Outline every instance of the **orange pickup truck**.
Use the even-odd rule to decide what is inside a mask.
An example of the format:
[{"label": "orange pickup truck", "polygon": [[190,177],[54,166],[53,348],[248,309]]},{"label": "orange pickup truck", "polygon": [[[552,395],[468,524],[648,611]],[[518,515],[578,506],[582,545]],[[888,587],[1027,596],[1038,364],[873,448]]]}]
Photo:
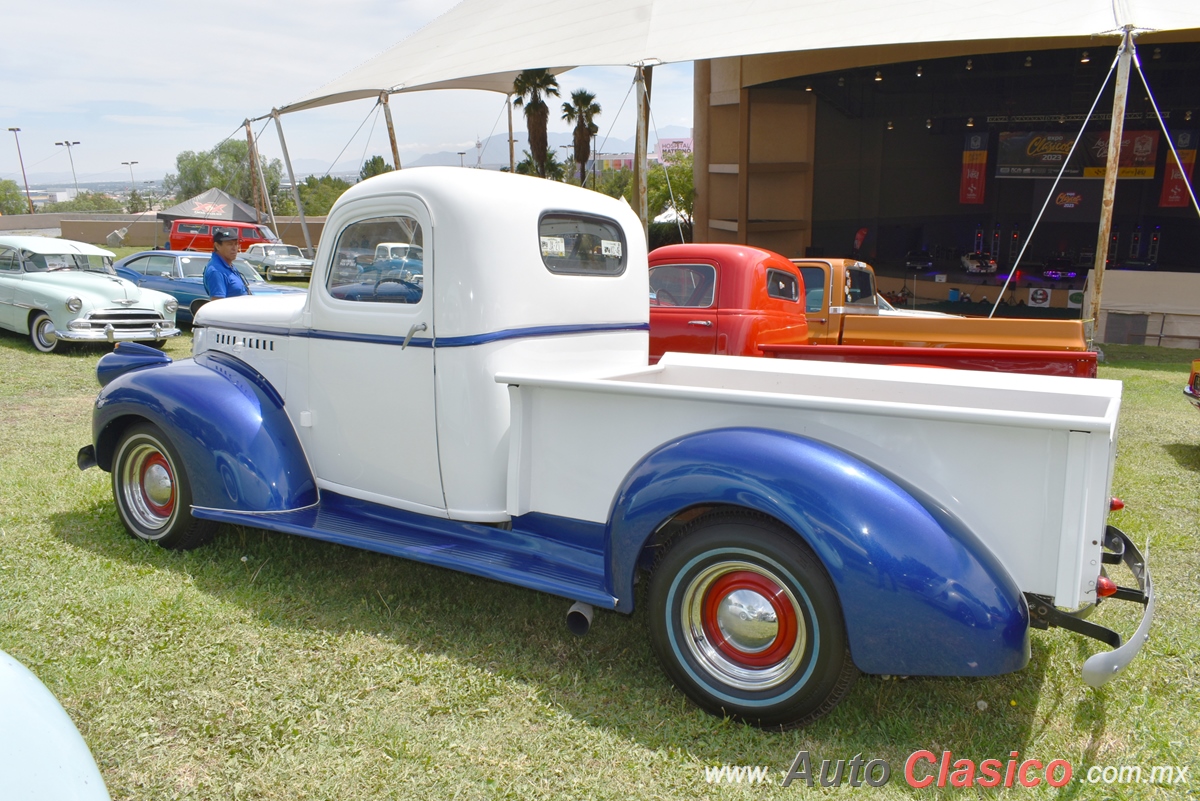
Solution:
[{"label": "orange pickup truck", "polygon": [[650,253],[650,356],[652,364],[668,351],[764,356],[889,364],[904,364],[1095,377],[1096,353],[1087,351],[1082,324],[1079,320],[989,319],[896,310],[877,294],[873,268],[851,259],[788,259],[769,250],[743,245],[705,243],[662,247]]}]

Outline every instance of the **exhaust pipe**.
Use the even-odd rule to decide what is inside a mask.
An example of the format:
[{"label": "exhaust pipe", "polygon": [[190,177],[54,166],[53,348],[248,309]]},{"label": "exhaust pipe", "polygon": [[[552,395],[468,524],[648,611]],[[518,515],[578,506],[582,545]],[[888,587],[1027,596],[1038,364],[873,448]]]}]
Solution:
[{"label": "exhaust pipe", "polygon": [[566,622],[568,630],[573,634],[577,636],[583,636],[589,631],[593,614],[593,607],[589,604],[581,602],[575,602],[568,611]]}]

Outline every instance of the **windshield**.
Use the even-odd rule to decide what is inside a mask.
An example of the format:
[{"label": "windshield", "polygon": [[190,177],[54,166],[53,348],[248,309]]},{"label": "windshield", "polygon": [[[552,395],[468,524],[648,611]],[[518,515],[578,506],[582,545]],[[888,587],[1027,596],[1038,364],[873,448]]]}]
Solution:
[{"label": "windshield", "polygon": [[279,237],[269,228],[265,226],[258,226],[258,230],[261,238],[273,242],[279,241]]},{"label": "windshield", "polygon": [[23,255],[27,271],[34,272],[45,272],[61,270],[77,270],[111,274],[115,274],[111,260],[108,256],[73,254],[44,254],[25,251]]},{"label": "windshield", "polygon": [[233,266],[242,277],[249,283],[265,283],[263,280],[251,265],[243,259],[237,258],[234,262]]},{"label": "windshield", "polygon": [[266,255],[278,257],[288,257],[303,258],[303,254],[299,248],[295,246],[284,246],[268,246],[265,250]]}]

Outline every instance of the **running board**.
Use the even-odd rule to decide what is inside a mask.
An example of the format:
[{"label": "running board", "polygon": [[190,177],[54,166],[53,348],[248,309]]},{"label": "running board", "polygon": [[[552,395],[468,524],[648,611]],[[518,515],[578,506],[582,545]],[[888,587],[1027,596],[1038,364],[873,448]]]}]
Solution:
[{"label": "running board", "polygon": [[[319,504],[292,512],[252,513],[193,507],[192,514],[198,518],[297,535],[422,562],[540,591],[612,610],[618,602],[606,588],[602,537],[603,525],[563,519],[561,529],[543,515],[516,519],[512,530],[487,525],[434,518],[322,491]],[[586,528],[589,548],[534,529],[571,535]]]}]

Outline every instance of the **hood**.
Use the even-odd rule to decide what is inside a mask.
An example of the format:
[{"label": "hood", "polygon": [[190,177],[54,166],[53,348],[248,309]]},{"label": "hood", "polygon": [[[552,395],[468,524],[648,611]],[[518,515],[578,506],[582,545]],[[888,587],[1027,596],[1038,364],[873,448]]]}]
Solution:
[{"label": "hood", "polygon": [[307,300],[307,290],[293,293],[261,294],[214,300],[207,303],[196,313],[194,326],[250,325],[291,327],[297,323]]},{"label": "hood", "polygon": [[49,287],[58,287],[64,292],[72,294],[90,293],[92,302],[123,300],[141,301],[144,292],[135,284],[118,276],[86,271],[71,270],[40,273],[25,273],[23,281],[33,284]]}]

